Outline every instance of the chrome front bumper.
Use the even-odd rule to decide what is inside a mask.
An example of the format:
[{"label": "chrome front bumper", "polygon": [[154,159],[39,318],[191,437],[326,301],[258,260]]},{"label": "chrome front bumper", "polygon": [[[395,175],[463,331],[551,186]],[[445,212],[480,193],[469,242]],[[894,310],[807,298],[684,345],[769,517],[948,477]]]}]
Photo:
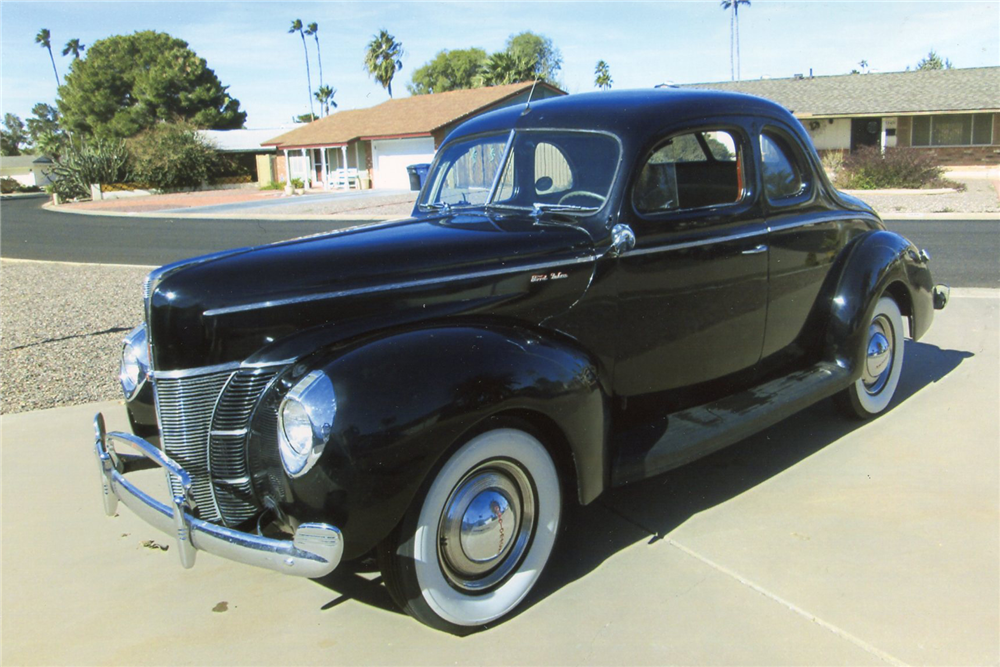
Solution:
[{"label": "chrome front bumper", "polygon": [[[181,563],[185,568],[193,567],[198,549],[229,559],[293,575],[315,578],[329,574],[339,565],[343,551],[343,538],[339,529],[324,523],[306,523],[299,525],[292,541],[279,540],[237,531],[192,517],[195,504],[190,492],[191,478],[187,472],[152,444],[131,434],[106,431],[102,413],[94,417],[96,455],[100,469],[105,513],[114,516],[119,500],[145,521],[163,532],[176,537]],[[128,469],[149,468],[159,466],[179,481],[183,494],[174,495],[170,506],[151,497],[125,478]],[[139,454],[121,454],[116,451],[115,443],[123,443],[137,450]]]}]

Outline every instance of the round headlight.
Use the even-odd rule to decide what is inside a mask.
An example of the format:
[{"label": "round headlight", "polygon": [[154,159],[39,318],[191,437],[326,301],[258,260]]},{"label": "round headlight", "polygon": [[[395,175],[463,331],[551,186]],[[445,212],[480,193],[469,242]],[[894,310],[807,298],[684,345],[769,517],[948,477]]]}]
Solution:
[{"label": "round headlight", "polygon": [[144,383],[148,375],[149,367],[148,349],[145,325],[139,325],[130,332],[124,339],[119,378],[125,398],[131,400]]},{"label": "round headlight", "polygon": [[320,456],[330,435],[337,407],[332,382],[326,374],[317,370],[309,373],[291,389],[280,404],[278,412],[278,444],[283,465],[289,476],[296,477],[303,475],[313,466]]}]

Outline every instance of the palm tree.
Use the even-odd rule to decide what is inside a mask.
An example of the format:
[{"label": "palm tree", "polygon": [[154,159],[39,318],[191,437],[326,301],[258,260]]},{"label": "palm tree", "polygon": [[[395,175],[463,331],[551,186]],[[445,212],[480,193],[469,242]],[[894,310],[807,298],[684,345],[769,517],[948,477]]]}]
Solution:
[{"label": "palm tree", "polygon": [[599,60],[595,69],[595,87],[599,88],[602,90],[608,90],[611,88],[613,81],[610,72],[609,65],[603,60]]},{"label": "palm tree", "polygon": [[47,49],[52,63],[54,73],[58,87],[60,81],[52,52],[50,39],[51,37],[50,32],[47,28],[42,28],[35,37],[35,42],[41,45],[42,47]]},{"label": "palm tree", "polygon": [[78,38],[73,38],[67,42],[61,53],[64,56],[68,55],[72,52],[74,60],[79,59],[80,55],[86,48],[84,44],[82,44]]},{"label": "palm tree", "polygon": [[724,10],[732,10],[731,19],[731,78],[734,80],[740,80],[740,57],[739,34],[738,7],[742,5],[750,6],[750,0],[721,0],[720,5]]},{"label": "palm tree", "polygon": [[484,86],[493,86],[532,81],[536,80],[536,71],[537,57],[530,60],[518,57],[507,51],[493,53],[480,68],[479,77],[479,85]]},{"label": "palm tree", "polygon": [[387,90],[388,94],[392,98],[391,82],[396,72],[402,69],[401,59],[404,54],[402,44],[395,41],[394,36],[390,35],[385,29],[381,29],[378,35],[374,35],[367,47],[364,59],[364,65],[368,73]]},{"label": "palm tree", "polygon": [[330,107],[337,108],[337,103],[332,99],[338,90],[326,85],[321,85],[314,94],[315,98],[320,102],[322,111],[324,116],[330,115]]},{"label": "palm tree", "polygon": [[294,19],[291,23],[288,33],[299,33],[302,41],[305,57],[307,75],[308,95],[311,116],[315,118],[313,102],[313,93],[311,85],[311,76],[309,64],[308,53],[303,29],[303,25],[300,19]]},{"label": "palm tree", "polygon": [[304,34],[314,36],[316,44],[317,53],[319,68],[319,79],[320,87],[324,86],[323,77],[323,72],[319,40],[318,37],[318,24],[314,22],[313,23],[309,23],[304,32]]}]

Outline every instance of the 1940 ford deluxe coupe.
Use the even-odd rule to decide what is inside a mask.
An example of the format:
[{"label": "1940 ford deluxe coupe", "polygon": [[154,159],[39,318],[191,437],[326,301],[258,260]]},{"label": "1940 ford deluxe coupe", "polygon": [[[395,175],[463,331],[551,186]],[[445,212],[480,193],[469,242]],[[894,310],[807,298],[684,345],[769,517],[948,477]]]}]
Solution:
[{"label": "1940 ford deluxe coupe", "polygon": [[[145,283],[145,322],[126,337],[120,374],[133,433],[106,433],[100,414],[94,419],[107,513],[121,500],[146,521],[176,537],[182,564],[191,567],[198,550],[296,575],[320,578],[344,561],[375,553],[389,591],[400,606],[421,621],[452,632],[479,627],[510,614],[535,584],[552,553],[565,503],[590,503],[608,488],[648,478],[734,443],[817,401],[833,396],[848,414],[867,419],[888,408],[903,364],[904,337],[921,338],[949,293],[932,282],[926,253],[887,229],[869,206],[832,188],[804,129],[785,109],[759,98],[716,92],[662,89],[576,95],[501,109],[465,122],[441,145],[410,219],[191,259],[154,270]],[[128,472],[151,465],[165,469],[171,502],[157,501],[129,479]]]}]

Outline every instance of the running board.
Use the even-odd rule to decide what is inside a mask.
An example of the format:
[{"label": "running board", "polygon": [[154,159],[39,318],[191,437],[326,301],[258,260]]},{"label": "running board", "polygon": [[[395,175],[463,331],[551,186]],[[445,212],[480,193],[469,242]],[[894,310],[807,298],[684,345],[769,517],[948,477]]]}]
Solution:
[{"label": "running board", "polygon": [[[738,442],[847,387],[851,381],[850,371],[832,363],[820,363],[810,368],[790,374],[717,401],[668,415],[656,425],[649,425],[642,430],[630,429],[616,439],[616,457],[612,472],[612,486],[619,486],[652,477]],[[659,434],[649,432],[651,428],[659,430]]]}]

